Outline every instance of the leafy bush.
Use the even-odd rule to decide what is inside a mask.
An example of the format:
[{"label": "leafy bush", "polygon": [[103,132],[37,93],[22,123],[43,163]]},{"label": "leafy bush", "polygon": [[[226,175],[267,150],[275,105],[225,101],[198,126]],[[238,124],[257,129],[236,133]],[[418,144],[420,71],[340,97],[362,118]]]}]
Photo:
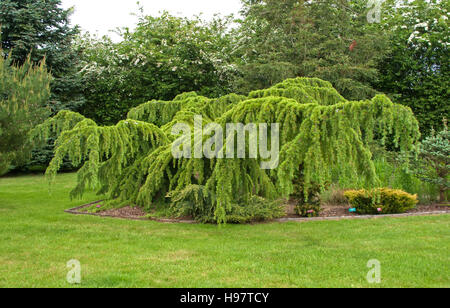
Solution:
[{"label": "leafy bush", "polygon": [[296,214],[297,214],[302,217],[317,217],[319,216],[322,209],[321,208],[320,204],[300,203],[296,205],[295,210]]},{"label": "leafy bush", "polygon": [[126,118],[127,113],[130,109],[150,100],[171,100],[180,93],[193,91],[209,97],[217,97],[229,93],[235,70],[230,58],[234,47],[231,43],[231,35],[227,32],[229,20],[216,18],[209,23],[198,18],[192,19],[174,17],[164,12],[160,17],[143,16],[139,14],[138,24],[133,31],[126,29],[121,33],[122,39],[118,44],[105,37],[100,39],[86,35],[78,40],[77,47],[80,51],[83,68],[81,74],[87,86],[84,90],[86,101],[81,114],[103,125],[113,125]]},{"label": "leafy bush", "polygon": [[214,208],[212,205],[214,202],[214,196],[207,191],[204,186],[198,185],[190,185],[181,191],[168,193],[166,197],[171,198],[171,214],[176,217],[191,216],[196,220],[204,223],[211,222],[214,218]]},{"label": "leafy bush", "polygon": [[307,188],[304,182],[300,178],[296,178],[293,182],[293,187],[294,193],[290,196],[297,200],[301,204],[309,203],[310,204],[317,205],[321,203],[321,196],[322,186],[317,183],[311,183],[309,187]]},{"label": "leafy bush", "polygon": [[360,190],[356,191],[354,190],[345,192],[345,195],[351,204],[355,207],[358,214],[389,214],[404,213],[409,210],[414,208],[418,202],[417,195],[412,195],[400,190],[396,190],[387,188],[380,188],[382,189],[368,190]]},{"label": "leafy bush", "polygon": [[[439,199],[439,188],[435,184],[421,180],[415,172],[416,166],[416,153],[412,152],[407,153],[403,153],[396,151],[389,151],[378,143],[371,145],[371,150],[375,167],[375,171],[379,181],[375,187],[386,187],[402,190],[409,193],[418,195],[420,204],[433,204]],[[338,186],[356,189],[367,189],[374,186],[361,177],[357,174],[346,174],[341,172],[341,168],[336,168],[336,170],[332,170],[333,176],[333,183],[339,183]],[[332,186],[321,194],[321,198],[324,203],[332,203],[327,201],[331,198],[331,195],[335,193],[339,194],[339,191],[333,192],[337,189]],[[348,199],[344,197],[344,203],[348,203]]]},{"label": "leafy bush", "polygon": [[449,67],[450,55],[448,51],[450,22],[448,18],[449,1],[435,1],[423,0],[407,1],[389,0],[384,3],[383,10],[383,16],[381,24],[386,31],[390,32],[390,42],[387,54],[379,64],[379,77],[378,90],[393,97],[396,102],[411,108],[419,121],[422,133],[428,134],[433,127],[438,129],[442,127],[442,117],[450,114],[449,94],[450,82],[450,72]]},{"label": "leafy bush", "polygon": [[238,205],[232,205],[231,210],[227,214],[227,221],[230,223],[234,223],[238,224],[256,222],[261,222],[283,217],[286,213],[284,203],[282,200],[269,201],[269,200],[256,196],[252,196],[247,202],[242,202]]},{"label": "leafy bush", "polygon": [[297,214],[302,217],[316,217],[320,215],[321,209],[321,194],[322,186],[317,183],[311,183],[309,189],[305,189],[306,187],[304,182],[301,179],[297,178],[293,181],[294,193],[290,196],[297,200],[297,204],[294,209]]}]

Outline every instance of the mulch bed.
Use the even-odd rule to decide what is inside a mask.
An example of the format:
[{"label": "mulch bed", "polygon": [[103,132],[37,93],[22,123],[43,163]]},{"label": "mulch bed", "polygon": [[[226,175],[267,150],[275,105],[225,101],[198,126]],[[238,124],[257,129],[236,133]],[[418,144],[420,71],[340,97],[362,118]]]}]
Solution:
[{"label": "mulch bed", "polygon": [[[348,211],[349,206],[333,206],[329,205],[323,206],[323,210],[319,217],[311,218],[303,218],[295,214],[293,204],[289,203],[287,206],[287,215],[282,218],[274,220],[276,222],[282,222],[295,221],[299,222],[312,221],[333,220],[350,219],[365,219],[387,217],[399,217],[422,216],[446,214],[450,214],[450,207],[448,206],[436,204],[430,205],[420,205],[404,214],[382,215],[357,215]],[[166,223],[187,223],[191,224],[196,222],[188,217],[184,217],[177,219],[156,219],[147,217],[147,214],[141,208],[129,206],[123,208],[107,210],[97,213],[90,213],[83,210],[94,205],[101,204],[101,201],[95,202],[64,211],[67,213],[79,215],[88,215],[104,217],[116,218],[134,220],[151,220]]]},{"label": "mulch bed", "polygon": [[288,222],[292,221],[296,222],[319,221],[333,220],[354,219],[373,219],[387,217],[401,217],[424,216],[429,216],[446,214],[450,214],[450,207],[445,205],[433,204],[435,205],[420,205],[416,208],[409,211],[403,214],[374,215],[360,215],[353,213],[349,213],[349,206],[323,206],[323,210],[319,217],[310,218],[306,218],[300,217],[293,212],[293,207],[288,206],[288,213],[286,217],[275,220],[278,222]]},{"label": "mulch bed", "polygon": [[104,217],[125,219],[132,220],[149,220],[161,222],[166,223],[195,223],[195,221],[191,219],[183,217],[178,219],[156,219],[147,217],[148,213],[144,212],[141,208],[129,206],[118,209],[114,209],[106,210],[101,212],[95,213],[86,212],[85,209],[95,205],[101,204],[102,201],[97,201],[95,202],[71,209],[64,211],[67,213],[78,215],[87,215]]},{"label": "mulch bed", "polygon": [[[338,205],[322,205],[322,211],[319,217],[323,218],[332,217],[360,217],[362,216],[354,213],[350,213],[349,210],[350,206]],[[450,207],[442,205],[436,204],[431,205],[420,205],[416,208],[409,211],[405,214],[427,213],[434,212],[446,212],[450,213]],[[292,203],[287,204],[287,216],[284,218],[299,218],[299,216],[295,214],[294,207],[296,206]],[[389,215],[374,215],[383,217]]]}]

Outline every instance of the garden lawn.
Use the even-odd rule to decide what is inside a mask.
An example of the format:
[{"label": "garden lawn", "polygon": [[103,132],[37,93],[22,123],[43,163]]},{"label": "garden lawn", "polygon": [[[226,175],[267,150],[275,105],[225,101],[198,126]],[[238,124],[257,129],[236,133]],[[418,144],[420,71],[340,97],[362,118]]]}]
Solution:
[{"label": "garden lawn", "polygon": [[[164,224],[150,221],[133,221],[66,214],[63,210],[99,199],[93,193],[80,200],[69,201],[68,194],[77,179],[73,173],[58,176],[50,196],[44,176],[5,177],[0,179],[0,287],[72,287],[66,281],[67,272],[66,263],[72,259],[80,260],[82,267],[82,287],[379,287],[450,287],[450,228],[450,215],[428,217],[382,218],[376,220],[330,221],[302,223],[276,223],[253,225],[229,225],[221,227],[209,225]],[[378,259],[382,266],[382,284],[370,285],[365,278],[369,270],[366,266],[369,259]]]}]

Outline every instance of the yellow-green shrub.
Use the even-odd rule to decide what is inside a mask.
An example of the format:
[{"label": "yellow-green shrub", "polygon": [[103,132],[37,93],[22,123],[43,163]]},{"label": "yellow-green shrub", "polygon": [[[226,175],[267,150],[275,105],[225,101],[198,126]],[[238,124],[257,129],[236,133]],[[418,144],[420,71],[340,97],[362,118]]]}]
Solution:
[{"label": "yellow-green shrub", "polygon": [[412,195],[403,191],[386,188],[380,188],[382,189],[366,190],[359,190],[357,191],[353,190],[345,192],[345,196],[356,209],[358,214],[389,214],[404,213],[409,210],[414,208],[418,202],[417,195]]}]

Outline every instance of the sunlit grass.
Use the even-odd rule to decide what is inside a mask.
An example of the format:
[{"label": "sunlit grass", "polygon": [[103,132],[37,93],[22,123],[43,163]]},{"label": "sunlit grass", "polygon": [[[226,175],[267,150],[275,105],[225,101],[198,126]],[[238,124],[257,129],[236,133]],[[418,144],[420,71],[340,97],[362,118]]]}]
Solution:
[{"label": "sunlit grass", "polygon": [[368,259],[378,259],[382,265],[382,287],[449,287],[450,215],[428,217],[386,218],[367,220],[248,225],[229,225],[222,227],[206,225],[164,224],[148,221],[133,221],[66,214],[63,210],[99,199],[92,192],[82,200],[69,201],[68,193],[75,181],[75,174],[58,175],[56,184],[49,196],[47,183],[42,176],[9,177],[0,179],[0,287],[71,287],[66,281],[66,262],[77,258],[82,264],[82,287],[372,287],[366,280]]}]

